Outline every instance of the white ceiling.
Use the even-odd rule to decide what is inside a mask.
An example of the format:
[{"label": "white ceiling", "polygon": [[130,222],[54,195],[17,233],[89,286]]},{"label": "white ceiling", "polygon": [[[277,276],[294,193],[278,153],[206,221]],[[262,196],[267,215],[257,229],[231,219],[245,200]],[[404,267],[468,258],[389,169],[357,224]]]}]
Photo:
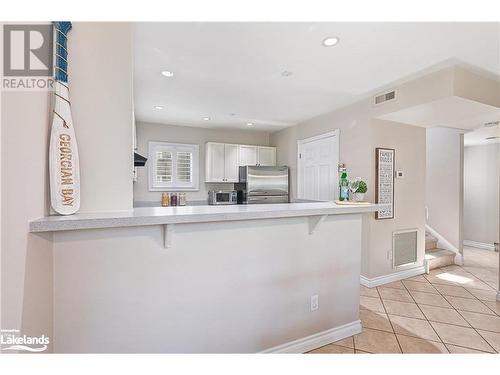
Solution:
[{"label": "white ceiling", "polygon": [[[500,23],[208,23],[137,23],[134,27],[134,51],[135,67],[134,86],[136,119],[140,121],[192,126],[241,128],[274,131],[346,105],[388,84],[445,61],[460,61],[496,75],[500,72]],[[324,38],[332,35],[340,37],[340,43],[333,47],[323,47],[321,43]],[[173,71],[174,77],[166,78],[159,73],[163,70]],[[287,77],[281,76],[283,71],[293,72]],[[163,110],[153,109],[157,105],[165,106]],[[246,127],[247,122],[255,123],[254,127]],[[211,117],[211,121],[202,121],[205,116]]]},{"label": "white ceiling", "polygon": [[462,129],[469,131],[482,127],[487,122],[500,120],[500,108],[464,98],[456,96],[451,96],[430,102],[410,107],[383,115],[379,117],[380,119],[398,122],[416,126],[429,127],[450,127]]},{"label": "white ceiling", "polygon": [[[464,134],[464,146],[473,146],[489,144],[494,143],[500,143],[500,126],[499,125],[491,127],[483,127],[471,132]],[[494,139],[486,139],[491,137],[499,137]]]}]

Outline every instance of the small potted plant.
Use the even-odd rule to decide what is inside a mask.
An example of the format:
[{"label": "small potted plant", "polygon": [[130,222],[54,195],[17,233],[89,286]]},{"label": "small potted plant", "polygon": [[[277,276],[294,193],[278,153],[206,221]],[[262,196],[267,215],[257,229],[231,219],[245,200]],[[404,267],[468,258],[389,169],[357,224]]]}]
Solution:
[{"label": "small potted plant", "polygon": [[360,180],[358,188],[356,191],[355,196],[356,201],[364,201],[364,196],[367,191],[367,186],[366,182]]}]

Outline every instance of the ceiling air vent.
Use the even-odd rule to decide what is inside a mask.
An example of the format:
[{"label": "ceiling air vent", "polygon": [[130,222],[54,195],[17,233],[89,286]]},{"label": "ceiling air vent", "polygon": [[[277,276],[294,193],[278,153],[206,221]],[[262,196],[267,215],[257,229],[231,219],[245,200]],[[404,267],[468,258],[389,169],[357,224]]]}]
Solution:
[{"label": "ceiling air vent", "polygon": [[395,100],[396,98],[396,94],[395,90],[382,94],[378,95],[374,97],[374,104],[377,105],[381,104],[388,101]]},{"label": "ceiling air vent", "polygon": [[488,122],[484,123],[484,127],[491,127],[498,126],[500,123],[500,121],[490,121],[492,122]]}]

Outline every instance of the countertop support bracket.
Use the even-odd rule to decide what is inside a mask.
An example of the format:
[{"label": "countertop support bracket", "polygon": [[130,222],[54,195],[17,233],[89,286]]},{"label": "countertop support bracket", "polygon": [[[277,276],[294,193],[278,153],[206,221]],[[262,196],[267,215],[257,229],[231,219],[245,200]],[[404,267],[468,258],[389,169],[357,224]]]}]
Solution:
[{"label": "countertop support bracket", "polygon": [[165,224],[163,225],[164,237],[164,248],[166,249],[171,248],[173,240],[174,230],[174,224]]},{"label": "countertop support bracket", "polygon": [[310,216],[308,219],[309,225],[309,234],[312,235],[319,226],[328,215],[318,215],[314,216]]}]

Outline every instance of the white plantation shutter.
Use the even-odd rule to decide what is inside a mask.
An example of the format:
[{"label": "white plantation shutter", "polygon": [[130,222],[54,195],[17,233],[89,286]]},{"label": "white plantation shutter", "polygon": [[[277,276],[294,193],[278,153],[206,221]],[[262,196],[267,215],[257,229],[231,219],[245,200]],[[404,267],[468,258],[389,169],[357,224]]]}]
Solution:
[{"label": "white plantation shutter", "polygon": [[177,169],[176,178],[179,183],[190,183],[192,179],[192,153],[184,151],[177,151]]},{"label": "white plantation shutter", "polygon": [[161,183],[162,182],[172,182],[172,168],[173,170],[172,161],[172,152],[166,151],[157,151],[156,154],[156,181]]},{"label": "white plantation shutter", "polygon": [[162,142],[149,142],[149,158],[148,162],[149,180],[149,191],[169,191],[198,190],[199,158],[199,145],[166,143]]}]

